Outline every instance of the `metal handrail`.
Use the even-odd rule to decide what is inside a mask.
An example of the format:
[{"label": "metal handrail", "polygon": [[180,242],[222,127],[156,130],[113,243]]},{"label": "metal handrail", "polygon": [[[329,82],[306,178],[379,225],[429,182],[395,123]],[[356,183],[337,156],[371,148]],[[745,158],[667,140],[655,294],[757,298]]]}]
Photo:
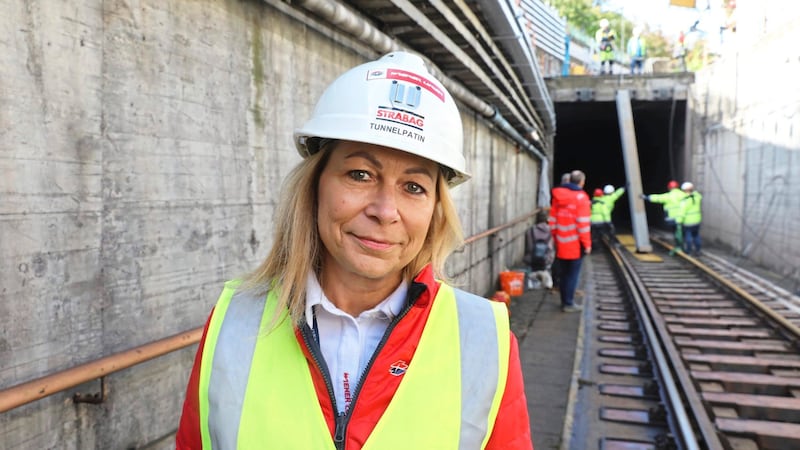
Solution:
[{"label": "metal handrail", "polygon": [[507,223],[487,230],[467,238],[464,241],[464,245],[470,244],[480,239],[487,237],[496,233],[504,229],[509,228],[533,217],[541,209],[538,209],[533,212],[529,214],[520,217],[512,221]]},{"label": "metal handrail", "polygon": [[[0,413],[44,398],[96,379],[101,379],[110,374],[187,347],[200,341],[204,327],[201,326],[166,338],[108,356],[20,384],[0,391]],[[470,244],[480,239],[484,238],[529,219],[535,215],[538,209],[532,213],[525,215],[505,224],[490,229],[465,239],[464,245]]]},{"label": "metal handrail", "polygon": [[105,357],[17,385],[0,391],[0,413],[46,397],[92,380],[97,379],[121,370],[189,346],[198,342],[202,335],[203,327],[199,327],[128,350],[110,355]]}]

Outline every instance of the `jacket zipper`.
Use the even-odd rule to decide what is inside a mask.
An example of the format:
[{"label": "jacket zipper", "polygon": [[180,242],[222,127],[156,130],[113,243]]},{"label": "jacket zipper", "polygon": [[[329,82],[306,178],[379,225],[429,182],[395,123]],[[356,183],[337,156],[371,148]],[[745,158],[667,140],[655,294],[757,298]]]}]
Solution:
[{"label": "jacket zipper", "polygon": [[[399,315],[395,317],[388,327],[372,355],[367,365],[361,374],[348,411],[344,413],[339,414],[331,379],[326,364],[319,363],[322,360],[320,347],[315,338],[311,334],[311,329],[307,324],[303,326],[301,333],[314,361],[321,370],[334,411],[338,411],[335,421],[334,443],[337,450],[344,450],[347,426],[361,390],[364,379],[371,368],[377,356],[385,345],[389,336],[401,319],[405,317],[421,293],[415,293],[412,301],[409,301]],[[408,294],[412,293],[417,284],[412,283]]]},{"label": "jacket zipper", "polygon": [[[357,401],[364,381],[378,355],[388,340],[388,337],[399,322],[409,311],[412,305],[408,304],[401,312],[390,324],[375,349],[367,365],[361,374],[349,408],[345,413],[337,416],[337,434],[335,441],[337,450],[344,450],[344,437],[346,433],[346,429]],[[341,425],[341,435],[338,434]]]},{"label": "jacket zipper", "polygon": [[[335,395],[330,375],[326,364],[322,364],[323,358],[321,355],[321,349],[308,324],[304,324],[301,329],[301,334],[312,358],[322,374],[330,400],[332,404],[333,411],[338,411]],[[335,439],[339,436],[340,432],[341,419],[344,414],[339,414],[336,419],[336,424]],[[343,438],[343,429],[341,431]],[[339,448],[338,443],[336,448]]]}]

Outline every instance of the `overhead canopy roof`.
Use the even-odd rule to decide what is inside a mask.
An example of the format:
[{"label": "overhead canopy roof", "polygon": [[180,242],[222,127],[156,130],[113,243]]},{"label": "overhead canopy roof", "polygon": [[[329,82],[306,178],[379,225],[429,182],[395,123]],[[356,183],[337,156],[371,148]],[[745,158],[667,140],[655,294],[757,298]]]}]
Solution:
[{"label": "overhead canopy roof", "polygon": [[555,129],[554,109],[529,39],[520,26],[518,18],[521,14],[513,3],[506,0],[454,0],[446,3],[440,0],[349,0],[344,4],[330,0],[303,0],[296,2],[318,14],[327,6],[329,12],[332,4],[347,7],[399,46],[405,47],[425,56],[448,78],[461,85],[488,106],[484,110],[495,110],[522,136],[534,143],[541,150],[546,146],[544,137],[553,134]]}]

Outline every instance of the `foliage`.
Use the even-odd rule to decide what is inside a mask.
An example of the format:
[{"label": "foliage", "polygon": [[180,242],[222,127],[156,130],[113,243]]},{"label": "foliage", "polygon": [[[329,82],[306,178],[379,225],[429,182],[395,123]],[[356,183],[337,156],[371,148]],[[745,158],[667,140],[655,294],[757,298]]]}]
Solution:
[{"label": "foliage", "polygon": [[[616,11],[601,11],[604,0],[549,0],[550,4],[565,18],[570,29],[577,29],[592,37],[599,28],[599,21],[603,18],[608,19],[618,38],[617,49],[624,51],[627,39],[632,35],[633,23]],[[677,47],[677,42],[666,36],[660,31],[648,31],[646,26],[643,35],[647,44],[648,57],[656,58],[661,57],[674,58]],[[685,60],[687,70],[694,71],[698,70],[709,63],[707,44],[704,40],[698,40],[691,47],[686,49]],[[672,64],[675,68],[681,65],[680,58],[672,59]],[[719,0],[728,3],[731,0]]]},{"label": "foliage", "polygon": [[[632,35],[632,31],[635,25],[629,20],[616,11],[601,11],[603,0],[549,0],[550,4],[567,20],[569,28],[581,30],[592,37],[599,27],[599,20],[603,18],[608,19],[616,33],[619,40],[616,45],[623,51],[627,42],[623,42]],[[644,31],[644,37],[647,43],[649,57],[671,57],[673,53],[674,42],[659,31],[652,32]]]},{"label": "foliage", "polygon": [[[572,29],[578,29],[583,31],[590,36],[594,36],[595,32],[599,29],[599,21],[604,18],[609,20],[612,28],[617,33],[617,38],[621,41],[632,34],[633,24],[619,13],[611,11],[604,12],[599,8],[603,1],[581,0],[550,0],[550,4],[567,20],[568,26]],[[621,49],[624,43],[618,42],[617,44]]]},{"label": "foliage", "polygon": [[663,33],[659,31],[653,32],[645,32],[643,33],[647,46],[648,57],[671,57],[673,53],[673,44],[669,38],[663,35]]},{"label": "foliage", "polygon": [[713,56],[709,55],[708,48],[708,44],[707,40],[703,39],[697,42],[693,47],[688,50],[686,60],[687,70],[692,71],[697,71],[709,64],[713,58]]},{"label": "foliage", "polygon": [[567,21],[570,27],[579,29],[592,34],[597,30],[600,18],[599,9],[592,6],[592,0],[551,0],[550,3]]}]

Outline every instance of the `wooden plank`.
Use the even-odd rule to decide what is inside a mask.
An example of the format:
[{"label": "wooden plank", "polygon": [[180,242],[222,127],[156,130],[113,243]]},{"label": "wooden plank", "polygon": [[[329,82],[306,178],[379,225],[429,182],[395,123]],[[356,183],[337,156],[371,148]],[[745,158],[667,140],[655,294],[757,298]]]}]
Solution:
[{"label": "wooden plank", "polygon": [[689,362],[696,362],[714,365],[720,365],[760,366],[766,369],[774,367],[789,368],[800,368],[800,361],[796,360],[791,360],[783,358],[769,358],[746,356],[725,355],[711,354],[684,354],[683,359]]},{"label": "wooden plank", "polygon": [[776,409],[782,409],[794,411],[800,410],[800,398],[759,395],[731,393],[704,392],[700,395],[707,401],[720,404]]},{"label": "wooden plank", "polygon": [[692,377],[699,381],[713,381],[731,384],[731,383],[757,385],[788,387],[800,387],[800,378],[781,377],[777,376],[758,374],[742,373],[720,372],[691,371]]},{"label": "wooden plank", "polygon": [[[717,418],[715,422],[717,426],[722,432],[734,434],[756,435],[759,436],[784,439],[789,441],[800,442],[800,424],[769,421],[751,420],[724,418]],[[788,449],[789,447],[783,447]]]},{"label": "wooden plank", "polygon": [[716,349],[735,350],[745,352],[758,350],[781,351],[787,351],[791,349],[787,344],[780,342],[730,342],[722,341],[693,339],[677,337],[674,341],[679,346],[703,348],[708,349]]},{"label": "wooden plank", "polygon": [[729,329],[690,328],[688,328],[681,325],[668,325],[668,329],[672,334],[677,335],[702,336],[727,337],[733,339],[741,337],[762,338],[767,338],[772,336],[769,330],[759,329],[743,329],[739,328]]}]

